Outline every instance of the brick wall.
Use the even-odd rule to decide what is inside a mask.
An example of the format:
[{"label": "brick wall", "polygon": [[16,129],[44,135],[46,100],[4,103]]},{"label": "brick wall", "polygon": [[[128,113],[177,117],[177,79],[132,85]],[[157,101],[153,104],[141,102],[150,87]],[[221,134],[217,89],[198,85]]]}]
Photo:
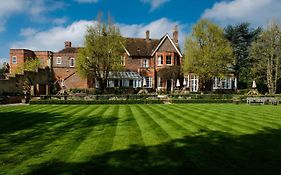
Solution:
[{"label": "brick wall", "polygon": [[[60,68],[70,67],[70,59],[73,58],[75,59],[77,55],[77,53],[54,53],[53,58],[52,67],[57,68],[62,67]],[[60,57],[62,61],[61,60],[61,64],[57,64],[57,58]]]},{"label": "brick wall", "polygon": [[39,60],[43,68],[44,67],[51,67],[53,52],[49,51],[34,51],[35,57],[37,57]]},{"label": "brick wall", "polygon": [[88,80],[84,78],[81,78],[76,71],[76,69],[74,68],[53,68],[53,79],[56,81],[60,80],[64,80],[65,87],[68,89],[73,88],[88,88],[91,86],[88,84]]},{"label": "brick wall", "polygon": [[[51,83],[51,73],[50,69],[39,69],[36,71],[24,71],[24,73],[22,74],[17,74],[13,77],[9,77],[9,79],[5,80],[0,80],[0,92],[11,93],[22,93],[23,91],[23,85],[24,81],[28,78],[31,82],[35,89],[35,95],[46,94],[47,89],[46,88],[47,84],[49,86]],[[40,89],[39,89],[41,86],[41,92]],[[44,86],[45,88],[45,89],[43,88]]]}]

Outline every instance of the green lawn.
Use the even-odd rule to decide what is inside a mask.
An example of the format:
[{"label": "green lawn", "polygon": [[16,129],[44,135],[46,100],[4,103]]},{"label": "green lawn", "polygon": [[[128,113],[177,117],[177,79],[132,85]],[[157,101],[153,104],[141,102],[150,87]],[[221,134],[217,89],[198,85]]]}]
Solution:
[{"label": "green lawn", "polygon": [[184,104],[180,105],[87,105],[42,105],[20,106],[0,106],[0,174],[9,174],[13,175],[26,174],[30,175],[85,174],[120,174],[124,175],[129,174],[177,174],[221,174],[225,175],[238,174],[280,174],[281,170],[281,105],[277,106],[218,104]]}]

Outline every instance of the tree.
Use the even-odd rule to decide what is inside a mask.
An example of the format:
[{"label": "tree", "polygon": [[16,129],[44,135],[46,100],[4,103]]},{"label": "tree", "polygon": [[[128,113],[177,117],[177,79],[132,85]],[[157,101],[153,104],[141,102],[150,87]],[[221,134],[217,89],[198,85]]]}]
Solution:
[{"label": "tree", "polygon": [[5,64],[4,62],[2,67],[0,67],[0,79],[4,79],[5,67],[6,62]]},{"label": "tree", "polygon": [[107,83],[108,76],[110,71],[118,71],[122,66],[122,57],[121,57],[124,52],[124,38],[120,35],[119,28],[112,23],[110,18],[107,23],[103,22],[99,17],[93,26],[89,26],[86,34],[84,43],[85,47],[80,49],[79,50],[77,58],[77,68],[78,72],[82,77],[87,78],[92,78],[96,80],[102,92],[105,90]]},{"label": "tree", "polygon": [[235,60],[233,68],[237,78],[238,78],[238,84],[239,88],[246,87],[248,83],[249,85],[250,65],[250,56],[249,58],[250,49],[252,42],[256,40],[261,31],[262,31],[260,27],[256,29],[250,29],[250,24],[248,23],[240,23],[242,24],[234,25],[229,25],[225,28],[224,35],[227,40],[229,40],[233,49],[233,53],[235,57]]},{"label": "tree", "polygon": [[275,20],[268,25],[266,30],[262,32],[260,36],[256,42],[254,42],[251,50],[252,66],[252,72],[255,78],[256,78],[260,81],[261,81],[265,80],[266,85],[267,83],[268,90],[270,94],[275,94],[277,90],[277,85],[278,81],[281,77],[281,71],[280,73],[281,64],[280,66],[281,60],[281,27]]},{"label": "tree", "polygon": [[213,77],[218,76],[222,76],[229,72],[229,68],[233,62],[232,49],[229,42],[224,38],[223,29],[211,22],[205,19],[198,22],[193,28],[191,36],[188,37],[185,42],[185,52],[184,65],[183,70],[187,73],[195,73],[199,76],[200,80],[200,86],[201,90],[210,90],[211,85]]},{"label": "tree", "polygon": [[173,80],[175,81],[180,78],[181,73],[181,69],[180,66],[176,65],[172,66],[168,66],[160,69],[158,72],[159,77],[160,77],[164,80]]},{"label": "tree", "polygon": [[38,58],[36,57],[34,58],[26,58],[25,62],[17,67],[14,73],[17,74],[23,73],[25,71],[35,71],[42,66],[41,65],[41,64]]}]

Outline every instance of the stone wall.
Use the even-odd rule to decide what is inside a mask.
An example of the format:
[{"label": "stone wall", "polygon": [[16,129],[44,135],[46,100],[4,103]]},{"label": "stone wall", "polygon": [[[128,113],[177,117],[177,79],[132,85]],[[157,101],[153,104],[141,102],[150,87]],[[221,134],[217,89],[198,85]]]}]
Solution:
[{"label": "stone wall", "polygon": [[23,74],[17,74],[13,77],[10,77],[6,80],[0,80],[0,93],[14,93],[12,94],[18,93],[22,94],[23,92],[23,85],[26,80],[27,80],[31,83],[32,95],[38,95],[49,94],[50,92],[50,85],[52,82],[51,75],[52,73],[50,69],[39,69],[36,71],[26,71],[25,70]]}]

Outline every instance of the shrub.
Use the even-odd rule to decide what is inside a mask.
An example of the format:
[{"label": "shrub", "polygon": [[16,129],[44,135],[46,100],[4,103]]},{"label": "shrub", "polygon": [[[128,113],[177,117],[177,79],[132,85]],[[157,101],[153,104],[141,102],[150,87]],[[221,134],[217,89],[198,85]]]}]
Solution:
[{"label": "shrub", "polygon": [[159,100],[147,100],[143,99],[141,100],[93,100],[89,101],[81,100],[32,100],[31,99],[30,104],[163,104],[163,101]]},{"label": "shrub", "polygon": [[176,104],[185,103],[233,103],[233,100],[231,99],[188,99],[190,100],[182,99],[174,99],[173,98],[172,103]]}]

